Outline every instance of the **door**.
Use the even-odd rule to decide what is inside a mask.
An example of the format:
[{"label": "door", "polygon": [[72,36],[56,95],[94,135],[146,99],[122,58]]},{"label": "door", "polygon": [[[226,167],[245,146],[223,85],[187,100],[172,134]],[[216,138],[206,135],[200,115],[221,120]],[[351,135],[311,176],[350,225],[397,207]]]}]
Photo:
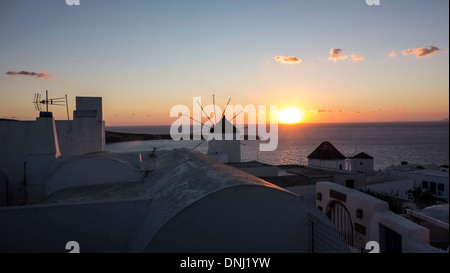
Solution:
[{"label": "door", "polygon": [[353,246],[353,226],[350,214],[344,204],[339,201],[335,200],[331,201],[327,207],[326,212],[327,217],[331,220],[345,240],[349,245]]}]

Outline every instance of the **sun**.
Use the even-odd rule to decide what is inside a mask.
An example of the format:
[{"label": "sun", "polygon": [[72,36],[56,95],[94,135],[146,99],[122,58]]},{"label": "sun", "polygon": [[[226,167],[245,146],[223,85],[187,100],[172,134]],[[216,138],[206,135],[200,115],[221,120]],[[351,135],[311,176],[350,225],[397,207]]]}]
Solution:
[{"label": "sun", "polygon": [[302,121],[304,117],[304,113],[298,108],[296,107],[289,107],[278,111],[278,121],[282,123],[286,123],[290,124],[294,123],[298,123]]}]

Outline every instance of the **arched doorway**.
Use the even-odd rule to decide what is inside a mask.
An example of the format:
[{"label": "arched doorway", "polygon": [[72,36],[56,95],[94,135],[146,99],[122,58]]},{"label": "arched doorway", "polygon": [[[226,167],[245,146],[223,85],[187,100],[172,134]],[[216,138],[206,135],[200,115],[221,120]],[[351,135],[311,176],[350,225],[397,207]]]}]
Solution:
[{"label": "arched doorway", "polygon": [[332,200],[327,206],[325,213],[327,217],[331,220],[345,240],[349,245],[353,246],[353,226],[350,214],[346,207],[342,202],[336,200]]}]

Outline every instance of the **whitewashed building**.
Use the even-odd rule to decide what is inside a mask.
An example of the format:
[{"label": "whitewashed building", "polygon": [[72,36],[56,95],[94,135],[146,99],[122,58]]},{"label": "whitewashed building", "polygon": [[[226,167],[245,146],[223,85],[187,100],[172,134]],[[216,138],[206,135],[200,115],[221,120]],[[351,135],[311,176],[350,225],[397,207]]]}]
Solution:
[{"label": "whitewashed building", "polygon": [[380,253],[412,253],[445,252],[441,250],[430,245],[430,232],[428,228],[419,225],[405,218],[390,211],[386,202],[364,193],[330,182],[320,182],[316,184],[316,205],[334,224],[350,246],[357,250],[365,247],[367,242],[374,241],[378,244]]},{"label": "whitewashed building", "polygon": [[449,200],[449,173],[440,167],[433,164],[429,165],[408,164],[406,165],[393,166],[386,168],[385,172],[392,175],[401,176],[411,178],[414,180],[414,187],[420,187],[433,195],[438,198],[442,198],[448,202]]},{"label": "whitewashed building", "polygon": [[371,156],[363,152],[362,152],[349,158],[350,162],[350,171],[357,172],[361,172],[366,174],[370,176],[374,174],[374,158]]},{"label": "whitewashed building", "polygon": [[311,154],[307,156],[308,162],[308,166],[313,167],[330,168],[332,169],[345,170],[346,157],[329,142],[325,141],[320,144]]},{"label": "whitewashed building", "polygon": [[240,131],[224,117],[210,129],[210,133],[208,137],[208,148],[207,155],[212,158],[225,163],[232,163],[241,162]]},{"label": "whitewashed building", "polygon": [[44,178],[49,174],[48,172],[60,156],[73,156],[96,152],[103,152],[105,147],[105,123],[102,119],[102,97],[77,97],[73,120],[61,120],[55,121],[51,112],[40,112],[40,116],[33,121],[0,120],[0,175],[0,204],[11,205],[25,204],[28,200],[33,200],[34,193],[41,195],[43,190],[39,185]]}]

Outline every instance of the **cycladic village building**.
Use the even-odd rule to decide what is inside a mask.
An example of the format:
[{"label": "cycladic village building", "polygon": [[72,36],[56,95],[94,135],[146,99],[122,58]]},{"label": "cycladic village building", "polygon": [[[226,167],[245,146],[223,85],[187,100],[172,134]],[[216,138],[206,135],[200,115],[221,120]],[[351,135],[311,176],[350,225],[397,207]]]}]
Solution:
[{"label": "cycladic village building", "polygon": [[[102,99],[95,97],[77,97],[73,121],[55,121],[51,112],[41,112],[36,121],[0,120],[0,252],[68,252],[66,245],[76,242],[81,252],[156,252],[197,253],[202,252],[225,253],[317,253],[362,252],[367,241],[378,241],[383,252],[441,252],[429,244],[429,229],[389,211],[386,203],[349,187],[359,185],[359,181],[350,179],[347,175],[366,175],[360,172],[336,174],[333,182],[319,182],[308,188],[313,190],[313,201],[306,200],[302,194],[292,192],[224,163],[237,163],[241,162],[239,132],[233,128],[232,140],[214,140],[208,143],[208,156],[193,150],[183,149],[117,153],[105,152],[105,123],[102,116]],[[346,161],[336,151],[337,158],[311,158],[312,164],[341,171]],[[220,128],[232,125],[224,120],[212,128]],[[326,153],[333,150],[331,143],[321,148]],[[417,220],[418,214],[409,214]]]},{"label": "cycladic village building", "polygon": [[221,120],[214,126],[210,130],[210,132],[214,138],[208,141],[208,150],[207,155],[212,158],[225,163],[237,162],[241,162],[240,135],[240,131],[223,116]]},{"label": "cycladic village building", "polygon": [[[2,202],[0,209],[0,252],[67,252],[65,244],[76,241],[81,252],[299,252],[309,252],[308,224],[313,220],[325,229],[336,231],[335,227],[314,206],[309,204],[300,196],[192,150],[182,149],[152,153],[148,151],[118,154],[105,152],[104,125],[101,98],[77,97],[73,121],[55,121],[51,112],[41,112],[36,121],[0,121],[0,143],[1,159],[0,163]],[[239,147],[239,142],[233,142],[231,151],[222,149],[223,145],[212,143],[210,152],[225,152],[225,158],[229,161],[240,161],[240,155],[235,154]],[[322,252],[336,252],[347,247],[341,237],[328,238],[336,248],[322,248]]]}]

